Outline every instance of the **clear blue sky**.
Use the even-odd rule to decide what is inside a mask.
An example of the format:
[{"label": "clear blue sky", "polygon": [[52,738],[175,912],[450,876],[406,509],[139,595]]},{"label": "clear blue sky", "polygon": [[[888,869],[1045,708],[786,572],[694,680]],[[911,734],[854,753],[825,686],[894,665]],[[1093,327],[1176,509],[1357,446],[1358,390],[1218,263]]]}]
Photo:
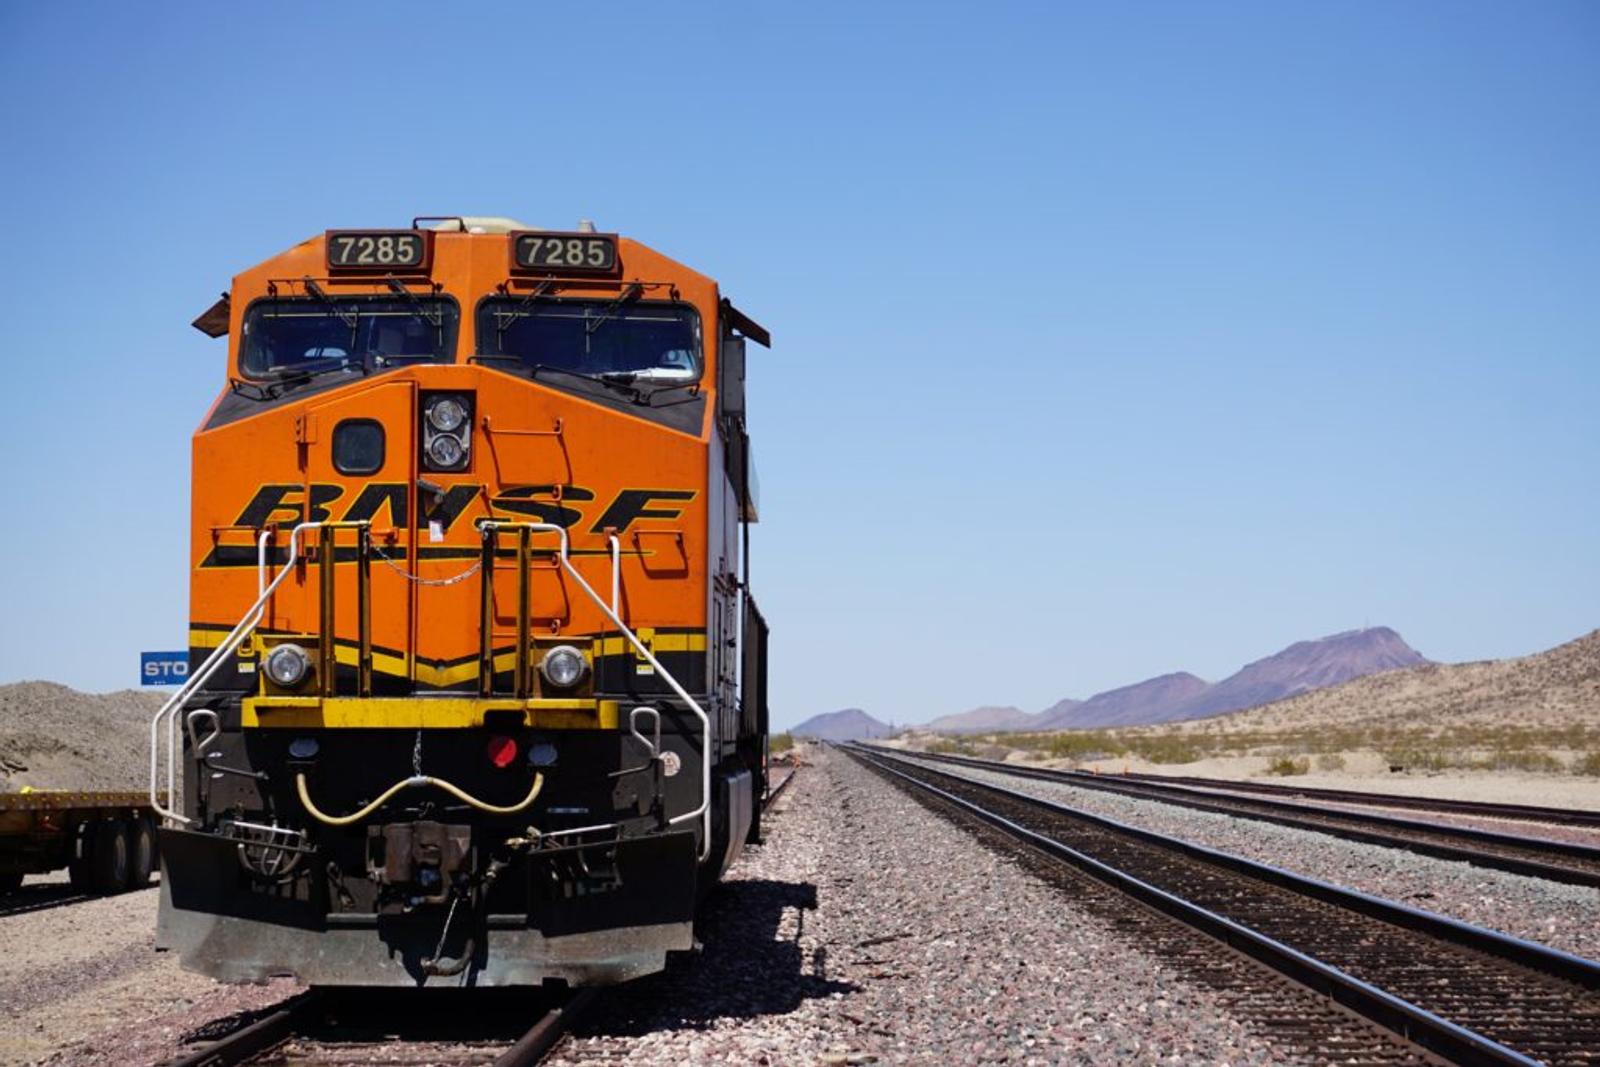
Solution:
[{"label": "clear blue sky", "polygon": [[560,228],[588,216],[705,270],[776,335],[753,369],[753,422],[764,495],[753,576],[775,633],[774,700],[779,724],[849,704],[905,722],[989,702],[1036,707],[1177,668],[1215,678],[1294,639],[1384,622],[1436,660],[1526,654],[1600,627],[1600,6],[1592,3],[1274,3],[613,6],[609,5],[6,5],[0,12],[5,257],[0,260],[8,451],[0,681],[41,676],[96,690],[132,684],[139,650],[183,644],[188,437],[221,382],[222,349],[187,326],[239,269],[327,227],[404,225],[416,213],[506,214]]}]

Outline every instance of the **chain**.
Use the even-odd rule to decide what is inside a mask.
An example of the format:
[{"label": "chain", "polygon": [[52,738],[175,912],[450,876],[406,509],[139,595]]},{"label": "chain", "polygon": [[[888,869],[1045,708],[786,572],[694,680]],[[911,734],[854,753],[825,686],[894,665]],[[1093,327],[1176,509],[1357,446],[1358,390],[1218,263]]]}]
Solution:
[{"label": "chain", "polygon": [[408,572],[374,543],[370,549],[380,560],[407,580],[420,585],[441,587],[456,584],[471,577],[481,569],[482,563],[481,558],[463,572],[446,579],[429,579]]},{"label": "chain", "polygon": [[421,777],[422,743],[423,737],[422,730],[419,728],[416,735],[413,752],[413,768],[414,776]]}]

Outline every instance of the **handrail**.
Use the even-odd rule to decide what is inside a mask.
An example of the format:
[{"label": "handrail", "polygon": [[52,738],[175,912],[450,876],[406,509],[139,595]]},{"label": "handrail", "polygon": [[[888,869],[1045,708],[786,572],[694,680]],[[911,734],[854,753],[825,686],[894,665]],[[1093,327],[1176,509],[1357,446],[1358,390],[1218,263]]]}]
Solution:
[{"label": "handrail", "polygon": [[[178,713],[186,702],[220,667],[259,623],[268,601],[289,574],[298,558],[302,532],[329,526],[362,527],[366,522],[304,522],[292,527],[284,566],[269,583],[267,579],[267,546],[277,530],[265,529],[258,538],[258,597],[239,622],[176,693],[166,701],[151,720],[150,797],[152,809],[167,820],[187,825],[195,821],[175,811],[179,737]],[[570,559],[566,528],[552,524],[488,521],[480,524],[485,541],[492,541],[501,529],[553,532],[559,536],[559,561],[566,572],[699,720],[702,730],[701,795],[698,807],[667,820],[671,826],[699,818],[703,829],[699,860],[709,857],[711,838],[711,724],[708,714],[620,617],[620,546],[614,535],[610,537],[613,603],[609,606],[580,574]],[[158,785],[161,779],[161,728],[164,719],[167,725],[166,798],[174,807],[164,805]]]},{"label": "handrail", "polygon": [[[150,732],[150,778],[149,797],[152,809],[169,821],[185,824],[194,822],[174,809],[180,805],[176,790],[179,742],[178,714],[185,703],[227,660],[261,620],[268,601],[291,571],[298,557],[302,531],[329,525],[362,526],[367,523],[304,522],[293,527],[290,534],[287,557],[282,570],[268,583],[267,578],[267,546],[277,530],[271,528],[263,530],[258,540],[258,598],[240,621],[176,693],[167,700],[152,718]],[[161,780],[161,744],[163,719],[166,723],[166,789],[163,795],[158,787]],[[173,807],[162,804],[162,794]]]},{"label": "handrail", "polygon": [[484,539],[491,542],[502,529],[535,532],[552,532],[558,534],[560,545],[558,559],[565,570],[642,657],[647,661],[699,720],[702,728],[701,795],[699,807],[667,820],[672,825],[699,818],[702,823],[702,840],[699,857],[702,862],[709,856],[711,840],[711,725],[709,717],[701,706],[660,662],[640,639],[580,574],[569,558],[567,532],[563,526],[544,523],[507,522],[492,520],[481,523]]}]

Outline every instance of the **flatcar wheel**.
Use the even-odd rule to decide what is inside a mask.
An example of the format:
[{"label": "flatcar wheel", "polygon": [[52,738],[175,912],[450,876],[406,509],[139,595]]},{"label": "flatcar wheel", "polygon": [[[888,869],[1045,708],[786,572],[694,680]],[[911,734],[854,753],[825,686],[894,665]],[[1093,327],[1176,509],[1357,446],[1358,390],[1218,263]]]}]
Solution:
[{"label": "flatcar wheel", "polygon": [[155,865],[155,837],[149,820],[141,817],[133,820],[129,836],[130,850],[126,888],[131,890],[143,888],[148,885]]},{"label": "flatcar wheel", "polygon": [[68,863],[69,882],[76,892],[88,894],[94,892],[92,858],[96,824],[90,823],[79,828],[73,845],[74,851]]},{"label": "flatcar wheel", "polygon": [[128,883],[131,852],[129,827],[124,819],[105,819],[95,824],[90,835],[90,872],[93,891],[105,895],[121,892]]},{"label": "flatcar wheel", "polygon": [[0,873],[0,894],[9,894],[17,891],[21,886],[24,876],[21,872],[13,872],[9,873]]}]

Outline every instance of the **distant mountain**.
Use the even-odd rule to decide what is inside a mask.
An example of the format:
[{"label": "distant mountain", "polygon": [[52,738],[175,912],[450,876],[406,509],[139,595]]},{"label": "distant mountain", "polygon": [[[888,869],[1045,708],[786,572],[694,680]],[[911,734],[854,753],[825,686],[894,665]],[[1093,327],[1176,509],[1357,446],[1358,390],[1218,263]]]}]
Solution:
[{"label": "distant mountain", "polygon": [[953,734],[1031,729],[1037,717],[1012,706],[984,706],[962,713],[943,716],[928,723],[926,728],[937,732]]},{"label": "distant mountain", "polygon": [[1084,701],[1071,698],[1064,698],[1032,716],[1033,722],[1037,724],[1052,721],[1064,717],[1073,709],[1082,705]]},{"label": "distant mountain", "polygon": [[1061,712],[1045,713],[1033,728],[1044,730],[1105,727],[1159,722],[1173,717],[1173,713],[1211,688],[1205,680],[1186,672],[1178,672],[1160,676],[1132,685],[1100,693]]},{"label": "distant mountain", "polygon": [[791,730],[791,734],[827,741],[868,740],[890,737],[894,730],[856,707],[812,716]]},{"label": "distant mountain", "polygon": [[1094,695],[1086,701],[1066,699],[1032,715],[1013,707],[984,707],[935,719],[925,728],[946,733],[963,733],[1014,730],[1057,730],[1141,725],[1203,717],[1249,708],[1380,672],[1430,663],[1389,627],[1374,627],[1296,643],[1275,654],[1249,664],[1224,680],[1213,685],[1187,672],[1171,673]]},{"label": "distant mountain", "polygon": [[1273,655],[1254,662],[1183,703],[1164,718],[1144,720],[1150,722],[1197,718],[1253,707],[1380,672],[1429,663],[1427,659],[1410,647],[1395,631],[1385,626],[1334,634],[1317,640],[1298,642]]}]

